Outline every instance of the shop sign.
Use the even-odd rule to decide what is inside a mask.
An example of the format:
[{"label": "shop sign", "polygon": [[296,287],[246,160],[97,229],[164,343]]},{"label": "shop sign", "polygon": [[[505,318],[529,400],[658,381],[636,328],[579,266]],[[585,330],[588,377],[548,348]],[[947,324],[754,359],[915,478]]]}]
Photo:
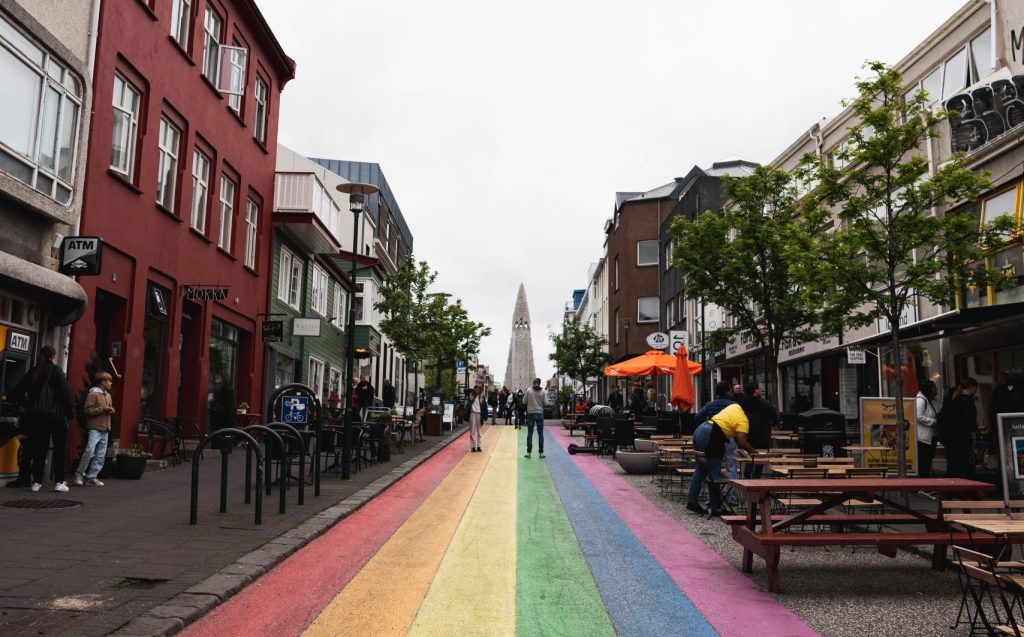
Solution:
[{"label": "shop sign", "polygon": [[283,321],[279,320],[271,320],[262,322],[262,338],[263,342],[280,342],[283,340],[284,326]]},{"label": "shop sign", "polygon": [[1008,505],[1008,501],[1012,499],[1020,499],[1024,493],[1024,413],[1001,413],[997,415],[1000,452],[1000,460],[1004,498],[1004,502]]},{"label": "shop sign", "polygon": [[688,332],[684,330],[673,330],[669,332],[670,344],[669,352],[674,355],[675,355],[680,345],[687,346],[688,344]]},{"label": "shop sign", "polygon": [[656,332],[649,334],[646,338],[646,343],[651,349],[664,350],[669,346],[669,336],[662,332]]},{"label": "shop sign", "polygon": [[77,276],[99,275],[101,271],[102,255],[102,240],[98,237],[65,237],[61,243],[59,271],[63,274]]},{"label": "shop sign", "polygon": [[195,301],[218,300],[222,301],[228,299],[228,289],[219,287],[207,286],[184,286],[186,300]]},{"label": "shop sign", "polygon": [[866,355],[865,350],[861,349],[849,348],[851,349],[847,349],[847,360],[848,364],[866,364]]},{"label": "shop sign", "polygon": [[317,318],[293,318],[292,333],[295,336],[304,336],[319,337],[321,332],[321,321]]}]

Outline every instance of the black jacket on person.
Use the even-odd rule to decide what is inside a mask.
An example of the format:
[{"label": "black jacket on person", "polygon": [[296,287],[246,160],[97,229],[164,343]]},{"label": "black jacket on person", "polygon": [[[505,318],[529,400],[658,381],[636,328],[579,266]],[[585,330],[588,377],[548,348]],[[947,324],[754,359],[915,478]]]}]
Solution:
[{"label": "black jacket on person", "polygon": [[769,449],[771,442],[771,432],[778,424],[778,416],[772,404],[763,398],[757,396],[749,395],[742,398],[739,403],[748,417],[749,424],[748,441],[754,447],[760,449]]},{"label": "black jacket on person", "polygon": [[643,389],[637,388],[631,395],[630,403],[631,411],[638,417],[644,413],[646,405],[646,399]]},{"label": "black jacket on person", "polygon": [[608,406],[612,408],[615,413],[622,411],[624,404],[623,396],[620,391],[613,391],[608,398]]},{"label": "black jacket on person", "polygon": [[[73,416],[74,398],[63,371],[53,363],[49,361],[32,369],[22,378],[12,391],[11,399],[25,407],[24,424],[30,427],[44,420],[60,420],[66,422],[67,418]],[[37,400],[48,382],[50,390],[49,394],[53,404],[37,405]]]},{"label": "black jacket on person", "polygon": [[375,395],[375,391],[372,385],[369,381],[363,380],[358,383],[355,389],[357,405],[361,408],[367,407],[371,405]]},{"label": "black jacket on person", "polygon": [[386,384],[382,389],[382,401],[384,406],[390,408],[395,406],[395,387],[391,384]]},{"label": "black jacket on person", "polygon": [[943,406],[943,412],[949,409],[949,414],[943,413],[943,429],[942,433],[944,447],[970,446],[972,435],[978,431],[977,420],[977,406],[975,397],[964,392],[957,396],[948,400]]}]

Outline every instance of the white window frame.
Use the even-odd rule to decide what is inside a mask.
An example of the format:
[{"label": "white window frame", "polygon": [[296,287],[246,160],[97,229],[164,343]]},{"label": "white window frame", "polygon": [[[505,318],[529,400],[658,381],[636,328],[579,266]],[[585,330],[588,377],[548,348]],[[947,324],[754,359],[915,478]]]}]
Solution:
[{"label": "white window frame", "polygon": [[328,375],[328,384],[325,388],[325,393],[329,399],[331,395],[336,394],[340,395],[342,392],[341,388],[342,370],[332,366]]},{"label": "white window frame", "polygon": [[302,279],[302,261],[295,256],[289,249],[282,245],[280,251],[278,278],[278,290],[277,299],[295,309],[299,310],[299,303]]},{"label": "white window frame", "polygon": [[355,320],[357,322],[364,322],[364,292],[365,288],[363,282],[356,282],[352,302],[356,313]]},{"label": "white window frame", "polygon": [[[638,240],[636,243],[636,263],[637,267],[658,266],[659,246],[659,242],[656,238],[649,240]],[[653,262],[641,262],[641,244],[654,244],[654,258]]]},{"label": "white window frame", "polygon": [[191,6],[192,0],[172,0],[171,5],[170,36],[185,50],[188,51],[191,28]]},{"label": "white window frame", "polygon": [[246,203],[246,233],[245,256],[244,260],[245,266],[254,271],[256,270],[258,229],[259,217],[259,205],[251,198],[247,198]]},{"label": "white window frame", "polygon": [[[644,297],[637,297],[637,304],[636,323],[639,324],[658,323],[660,320],[660,299],[656,296],[646,296]],[[654,311],[657,315],[651,319],[641,319],[641,301],[649,301],[653,300],[653,307]]]},{"label": "white window frame", "polygon": [[172,211],[174,210],[178,168],[178,160],[181,132],[173,123],[164,116],[160,119],[158,147],[159,151],[157,182],[157,203]]},{"label": "white window frame", "polygon": [[311,305],[312,310],[324,317],[327,313],[327,305],[329,278],[325,270],[319,265],[314,262],[312,270]]},{"label": "white window frame", "polygon": [[[228,95],[228,107],[240,117],[244,93],[247,58],[247,49],[238,45],[237,41],[233,41],[232,47],[223,46],[220,53],[222,57],[221,68],[226,71],[219,79],[217,89]],[[225,69],[223,59],[227,59],[227,66]],[[226,79],[228,86],[223,85]]]},{"label": "white window frame", "polygon": [[221,57],[219,51],[221,46],[220,41],[224,28],[224,21],[215,8],[207,4],[204,15],[204,52],[202,73],[205,77],[216,85],[219,75]]},{"label": "white window frame", "polygon": [[339,329],[345,325],[345,312],[346,302],[345,293],[340,284],[335,282],[333,286],[334,291],[333,308],[333,317],[332,324]]},{"label": "white window frame", "polygon": [[208,206],[209,180],[212,163],[212,159],[196,146],[193,153],[192,180],[192,196],[190,220],[191,227],[205,235],[206,229],[206,218]]},{"label": "white window frame", "polygon": [[25,112],[13,114],[28,117],[11,128],[8,121],[7,131],[20,136],[16,139],[0,140],[0,170],[34,188],[45,196],[65,205],[70,205],[74,189],[76,161],[81,113],[82,84],[65,65],[36,43],[35,39],[22,33],[4,18],[4,14],[0,12],[0,55],[10,58],[10,64],[24,75],[21,79],[28,79],[31,74],[32,90],[17,96],[32,101],[19,103]]},{"label": "white window frame", "polygon": [[255,81],[254,90],[255,109],[253,127],[254,137],[261,145],[266,143],[269,97],[269,86],[258,74]]},{"label": "white window frame", "polygon": [[[119,74],[115,73],[112,107],[114,111],[115,124],[112,128],[112,142],[110,168],[113,171],[126,177],[130,180],[134,178],[134,169],[138,130],[139,110],[141,105],[142,93],[127,80]],[[124,121],[120,130],[120,140],[116,137],[118,130],[116,123],[119,117]],[[114,153],[119,141],[122,148],[121,158],[117,158]]]},{"label": "white window frame", "polygon": [[222,173],[219,192],[220,210],[218,241],[218,246],[223,250],[229,253],[231,252],[231,247],[234,218],[234,203],[237,186],[234,180],[226,174]]},{"label": "white window frame", "polygon": [[[324,361],[314,356],[309,356],[308,365],[308,379],[310,382],[310,386],[319,397],[324,388],[324,382],[326,366]],[[316,381],[314,384],[314,372],[317,367]]]}]

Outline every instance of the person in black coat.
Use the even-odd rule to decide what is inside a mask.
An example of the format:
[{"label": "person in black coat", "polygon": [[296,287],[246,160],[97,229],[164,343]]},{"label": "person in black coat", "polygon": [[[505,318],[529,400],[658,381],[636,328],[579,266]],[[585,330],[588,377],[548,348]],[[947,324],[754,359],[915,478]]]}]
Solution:
[{"label": "person in black coat", "polygon": [[622,411],[624,404],[624,400],[619,387],[615,386],[608,398],[608,405],[616,414]]},{"label": "person in black coat", "polygon": [[974,378],[967,377],[955,388],[950,393],[942,408],[942,439],[947,455],[947,476],[952,477],[968,478],[973,475],[972,455],[974,439],[978,431],[977,421],[978,411],[976,400],[978,384]]},{"label": "person in black coat", "polygon": [[383,382],[382,391],[382,401],[384,406],[390,409],[395,406],[396,396],[395,388],[392,384],[390,380],[386,378]]},{"label": "person in black coat", "polygon": [[39,363],[25,375],[12,392],[14,400],[26,406],[21,419],[24,431],[28,433],[28,441],[31,457],[32,491],[39,491],[45,479],[44,472],[46,455],[53,441],[52,467],[56,485],[53,490],[60,492],[69,491],[65,478],[65,453],[68,436],[68,419],[73,415],[74,399],[64,373],[53,361],[56,351],[52,346],[47,345],[41,348]]},{"label": "person in black coat", "polygon": [[[748,442],[756,448],[766,450],[770,448],[772,430],[779,425],[778,415],[773,405],[762,397],[760,386],[755,381],[747,381],[743,387],[744,394],[739,403],[747,415],[749,422]],[[744,469],[744,478],[761,478],[764,466],[748,463]]]},{"label": "person in black coat", "polygon": [[646,397],[642,386],[640,383],[636,383],[630,399],[630,407],[635,419],[639,418],[644,414],[646,406]]}]

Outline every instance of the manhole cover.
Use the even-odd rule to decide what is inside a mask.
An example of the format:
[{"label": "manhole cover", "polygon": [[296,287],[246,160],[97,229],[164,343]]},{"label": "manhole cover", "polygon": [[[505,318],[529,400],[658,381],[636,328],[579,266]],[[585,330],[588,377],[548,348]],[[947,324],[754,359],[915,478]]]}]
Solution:
[{"label": "manhole cover", "polygon": [[113,586],[116,588],[146,589],[154,588],[159,585],[168,581],[167,579],[130,577],[127,577]]},{"label": "manhole cover", "polygon": [[28,509],[54,509],[73,508],[83,505],[78,501],[58,499],[17,499],[0,501],[0,506],[7,508]]}]

